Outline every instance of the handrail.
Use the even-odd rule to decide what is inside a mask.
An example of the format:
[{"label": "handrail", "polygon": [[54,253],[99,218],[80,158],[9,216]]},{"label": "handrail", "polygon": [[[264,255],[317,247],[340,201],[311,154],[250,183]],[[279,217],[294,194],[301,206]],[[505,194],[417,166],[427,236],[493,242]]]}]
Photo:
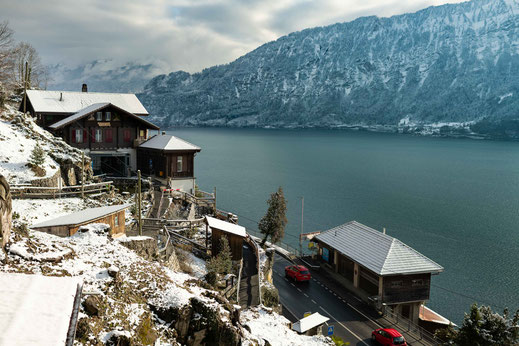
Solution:
[{"label": "handrail", "polygon": [[169,232],[166,227],[165,225],[164,228],[165,232],[167,235],[167,239],[166,244],[163,249],[159,249],[158,252],[160,253],[164,252],[167,248],[169,244],[170,240],[170,236]]}]

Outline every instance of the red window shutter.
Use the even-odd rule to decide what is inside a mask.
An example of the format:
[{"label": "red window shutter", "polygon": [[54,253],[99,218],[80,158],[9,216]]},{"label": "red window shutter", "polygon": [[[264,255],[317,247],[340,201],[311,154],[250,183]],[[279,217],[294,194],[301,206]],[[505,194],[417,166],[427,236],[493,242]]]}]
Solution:
[{"label": "red window shutter", "polygon": [[95,130],[93,127],[91,130],[91,141],[92,143],[96,143]]},{"label": "red window shutter", "polygon": [[107,129],[105,130],[106,142],[108,143],[112,143],[113,140],[112,129]]},{"label": "red window shutter", "polygon": [[131,135],[130,130],[126,129],[124,131],[124,140],[125,142],[129,142],[130,140]]},{"label": "red window shutter", "polygon": [[86,129],[84,129],[83,132],[83,143],[87,143],[89,142],[88,139],[88,134]]},{"label": "red window shutter", "polygon": [[76,143],[76,131],[77,130],[73,129],[70,131],[72,132],[71,135],[71,141],[72,143]]}]

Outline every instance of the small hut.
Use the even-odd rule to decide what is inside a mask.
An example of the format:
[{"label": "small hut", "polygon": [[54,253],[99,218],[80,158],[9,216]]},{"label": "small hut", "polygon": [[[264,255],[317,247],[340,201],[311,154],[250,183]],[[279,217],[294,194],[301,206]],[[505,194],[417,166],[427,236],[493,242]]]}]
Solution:
[{"label": "small hut", "polygon": [[232,260],[241,260],[243,256],[243,241],[247,234],[245,228],[245,227],[234,224],[211,217],[205,216],[206,229],[211,231],[212,249],[212,256],[216,256],[219,252],[219,247],[220,239],[223,237],[227,238],[229,243],[232,255]]},{"label": "small hut", "polygon": [[322,325],[330,319],[328,317],[321,315],[317,312],[316,312],[298,321],[293,324],[292,329],[300,334],[311,336],[316,335],[322,335]]},{"label": "small hut", "polygon": [[30,227],[31,229],[65,237],[74,235],[82,225],[83,226],[94,223],[104,223],[109,225],[111,230],[110,233],[114,238],[125,234],[125,210],[130,207],[130,204],[125,204],[123,205],[117,205],[94,208],[87,209],[36,224]]}]

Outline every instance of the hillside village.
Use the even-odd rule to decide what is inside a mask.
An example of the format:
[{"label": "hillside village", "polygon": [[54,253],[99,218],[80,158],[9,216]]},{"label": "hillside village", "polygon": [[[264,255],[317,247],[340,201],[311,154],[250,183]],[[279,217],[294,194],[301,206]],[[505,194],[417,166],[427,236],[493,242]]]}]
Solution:
[{"label": "hillside village", "polygon": [[[241,307],[222,277],[208,283],[205,257],[196,257],[192,244],[167,242],[161,229],[148,228],[139,236],[135,206],[135,179],[130,184],[122,178],[117,187],[108,182],[101,190],[88,187],[100,182],[102,177],[94,175],[96,165],[78,149],[38,125],[38,117],[18,111],[19,100],[7,104],[0,114],[1,165],[0,173],[9,182],[12,199],[12,227],[5,253],[0,255],[4,265],[0,267],[3,297],[10,296],[23,304],[12,311],[2,308],[0,314],[9,324],[9,332],[0,337],[1,344],[9,344],[14,341],[19,344],[70,344],[70,332],[75,331],[74,343],[96,345],[100,344],[127,345],[151,344],[228,345],[248,344],[321,345],[331,344],[331,339],[320,336],[309,337],[301,335],[290,329],[290,322],[279,314],[275,303],[271,308],[261,304]],[[153,185],[173,182],[161,173],[142,180],[142,214],[148,216],[158,211],[153,199],[157,194],[161,203],[170,205],[160,207],[158,213],[193,220],[194,209],[199,220],[210,206],[198,206],[177,195],[195,193],[194,179],[179,177],[185,192],[169,184],[170,198],[154,190]],[[188,152],[186,163],[192,165],[191,147],[195,153],[199,148],[179,139],[169,137],[165,144],[167,151],[172,145],[179,144]],[[205,233],[205,225],[199,223],[191,227],[174,227],[178,234]],[[29,163],[37,145],[43,149],[43,158],[37,169]],[[62,226],[53,227],[53,221],[78,225],[61,233]],[[129,149],[129,163],[136,164],[135,150]],[[113,105],[114,118],[125,110]],[[51,320],[61,328],[47,329]],[[174,166],[182,170],[183,166],[175,159]],[[66,189],[75,186],[83,186],[82,192],[78,189]],[[16,287],[27,287],[13,293]],[[76,135],[74,144],[81,143]],[[41,313],[48,321],[44,324]],[[137,128],[132,133],[138,136]],[[182,208],[192,212],[182,212]]]}]

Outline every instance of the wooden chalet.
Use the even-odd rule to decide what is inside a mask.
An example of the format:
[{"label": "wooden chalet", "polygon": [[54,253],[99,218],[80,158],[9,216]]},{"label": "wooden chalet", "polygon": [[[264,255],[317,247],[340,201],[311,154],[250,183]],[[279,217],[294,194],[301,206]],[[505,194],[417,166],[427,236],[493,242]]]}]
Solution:
[{"label": "wooden chalet", "polygon": [[48,233],[64,237],[74,235],[82,225],[83,226],[95,223],[104,223],[110,225],[110,235],[113,237],[118,237],[125,234],[125,212],[130,206],[128,203],[123,205],[117,205],[87,209],[36,224],[31,226],[31,229]]},{"label": "wooden chalet", "polygon": [[247,234],[245,228],[241,226],[217,219],[212,217],[205,216],[206,230],[211,230],[211,242],[212,248],[211,252],[212,256],[216,256],[220,251],[220,239],[223,237],[227,238],[229,243],[232,255],[232,260],[241,260],[243,256],[243,242]]},{"label": "wooden chalet", "polygon": [[[36,120],[39,125],[61,137],[70,145],[83,150],[92,158],[93,170],[96,175],[102,173],[112,176],[129,176],[138,169],[136,159],[136,148],[148,138],[148,130],[159,130],[159,127],[142,118],[149,115],[134,94],[94,93],[87,92],[85,84],[83,92],[70,92],[31,90],[27,91],[26,109]],[[20,108],[24,107],[22,102]]]},{"label": "wooden chalet", "polygon": [[184,140],[174,136],[162,133],[152,137],[137,148],[137,165],[143,174],[151,176],[164,182],[169,188],[176,189],[194,194],[195,187],[194,164],[194,158],[196,154],[201,151],[201,148]]},{"label": "wooden chalet", "polygon": [[325,270],[329,270],[342,282],[365,300],[374,300],[379,307],[386,306],[394,312],[418,324],[421,306],[429,299],[430,294],[431,276],[443,272],[443,267],[395,238],[357,222],[352,221],[316,235],[312,240],[318,244],[321,265]]}]

